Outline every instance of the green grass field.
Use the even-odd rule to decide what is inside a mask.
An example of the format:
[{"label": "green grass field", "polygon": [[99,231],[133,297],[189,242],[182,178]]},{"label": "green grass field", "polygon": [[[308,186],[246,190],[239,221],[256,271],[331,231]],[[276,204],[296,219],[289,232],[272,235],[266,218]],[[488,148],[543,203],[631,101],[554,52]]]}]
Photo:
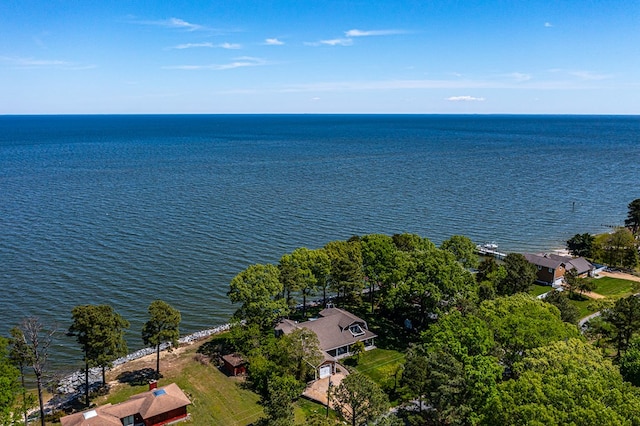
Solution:
[{"label": "green grass field", "polygon": [[625,297],[640,291],[640,283],[623,279],[608,277],[603,277],[592,280],[597,284],[594,292],[606,296],[610,298],[617,299]]},{"label": "green grass field", "polygon": [[[164,373],[165,377],[159,380],[159,387],[174,382],[179,385],[192,401],[187,411],[191,414],[191,420],[185,424],[202,425],[216,425],[243,426],[248,425],[263,417],[263,409],[258,403],[259,398],[257,394],[243,388],[241,379],[228,377],[219,371],[215,366],[202,364],[192,359],[196,348],[187,350],[187,354],[180,355],[185,360],[180,365],[169,369]],[[105,401],[95,401],[102,405],[106,402],[116,403],[126,400],[129,396],[148,390],[147,386],[137,386],[123,385],[111,393]]]},{"label": "green grass field", "polygon": [[530,294],[535,297],[550,291],[554,289],[550,286],[546,285],[534,284],[529,291],[529,295]]}]

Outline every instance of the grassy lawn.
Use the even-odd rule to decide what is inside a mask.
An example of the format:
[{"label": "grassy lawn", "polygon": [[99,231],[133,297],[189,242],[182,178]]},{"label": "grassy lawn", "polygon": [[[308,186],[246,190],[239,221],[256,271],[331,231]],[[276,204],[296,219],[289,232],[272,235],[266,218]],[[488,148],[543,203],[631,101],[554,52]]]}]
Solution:
[{"label": "grassy lawn", "polygon": [[591,306],[594,299],[587,298],[584,300],[579,300],[569,299],[569,303],[575,306],[578,310],[579,318],[583,318],[597,311],[597,309],[595,309]]},{"label": "grassy lawn", "polygon": [[550,291],[554,289],[550,286],[537,284],[534,284],[529,291],[529,295],[530,294],[535,297]]},{"label": "grassy lawn", "polygon": [[[262,417],[263,413],[262,407],[257,403],[259,398],[256,394],[243,388],[241,379],[228,377],[211,365],[204,365],[194,360],[196,345],[186,349],[182,354],[174,356],[167,354],[169,361],[161,362],[161,371],[164,377],[157,383],[161,386],[174,382],[188,395],[193,403],[187,408],[193,419],[185,424],[200,425],[204,426],[218,424],[222,425],[239,426],[249,425]],[[117,384],[109,396],[94,400],[97,404],[101,405],[107,402],[116,403],[126,400],[130,396],[148,390],[148,385],[134,386],[126,384]]]},{"label": "grassy lawn", "polygon": [[623,279],[608,277],[603,277],[593,280],[596,284],[595,292],[601,294],[610,298],[617,299],[625,297],[640,291],[640,283]]}]

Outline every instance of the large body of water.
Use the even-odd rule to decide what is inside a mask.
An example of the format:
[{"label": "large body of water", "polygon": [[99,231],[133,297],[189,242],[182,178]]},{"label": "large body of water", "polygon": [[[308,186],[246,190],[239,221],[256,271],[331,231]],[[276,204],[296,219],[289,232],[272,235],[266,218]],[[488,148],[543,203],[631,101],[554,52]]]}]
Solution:
[{"label": "large body of water", "polygon": [[[160,297],[181,310],[183,334],[225,323],[234,309],[225,296],[230,278],[252,263],[277,262],[281,255],[303,245],[312,248],[357,234],[412,232],[429,238],[437,244],[454,234],[464,234],[477,242],[496,241],[504,251],[535,251],[562,247],[565,240],[577,232],[602,232],[624,220],[629,202],[640,197],[640,117],[590,116],[396,116],[218,115],[206,116],[0,116],[0,322],[3,336],[26,315],[37,315],[47,324],[57,323],[60,330],[68,329],[71,309],[78,304],[109,303],[132,323],[128,336],[132,350],[142,345],[139,336],[149,302]],[[74,340],[61,335],[52,350],[54,362],[58,367],[79,365],[79,355]]]}]

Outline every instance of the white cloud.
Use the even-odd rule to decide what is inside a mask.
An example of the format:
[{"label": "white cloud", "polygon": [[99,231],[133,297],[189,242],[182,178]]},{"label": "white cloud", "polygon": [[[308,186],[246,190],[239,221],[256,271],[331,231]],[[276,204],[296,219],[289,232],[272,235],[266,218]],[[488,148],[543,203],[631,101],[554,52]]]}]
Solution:
[{"label": "white cloud", "polygon": [[235,43],[228,43],[226,42],[216,46],[225,49],[240,49],[243,47],[239,44]]},{"label": "white cloud", "polygon": [[212,48],[215,46],[211,43],[209,42],[205,42],[203,43],[186,43],[171,47],[170,49],[185,49],[196,48],[203,47]]},{"label": "white cloud", "polygon": [[136,24],[158,26],[167,28],[171,28],[184,29],[188,31],[194,31],[206,29],[207,28],[203,26],[198,24],[191,23],[179,18],[172,17],[168,19],[162,20],[137,20],[129,21]]},{"label": "white cloud", "polygon": [[464,96],[451,96],[453,97],[445,98],[445,100],[455,102],[469,102],[480,101],[480,102],[485,100],[486,99],[482,97]]},{"label": "white cloud", "polygon": [[179,49],[202,48],[202,47],[209,48],[213,48],[234,49],[241,49],[243,45],[231,43],[223,43],[215,45],[209,42],[204,42],[202,43],[186,43],[171,47],[168,49]]},{"label": "white cloud", "polygon": [[584,70],[570,70],[556,68],[547,70],[551,73],[558,73],[565,74],[570,76],[579,78],[580,80],[587,81],[599,81],[609,79],[614,77],[610,74],[595,73],[590,71]]},{"label": "white cloud", "polygon": [[514,73],[507,74],[506,76],[518,82],[523,82],[531,80],[532,76],[529,74],[522,73],[516,72],[512,72]]},{"label": "white cloud", "polygon": [[277,38],[266,38],[264,42],[265,45],[284,45],[284,42],[281,41]]},{"label": "white cloud", "polygon": [[611,75],[601,74],[595,73],[588,71],[570,71],[569,74],[575,77],[577,77],[583,80],[596,81],[608,79],[612,77]]},{"label": "white cloud", "polygon": [[548,22],[545,22],[544,25],[544,27],[553,27],[552,23]]},{"label": "white cloud", "polygon": [[325,45],[334,46],[349,46],[353,44],[353,40],[348,38],[338,38],[334,39],[321,40],[318,42],[305,43],[305,44],[313,46]]},{"label": "white cloud", "polygon": [[164,69],[189,70],[215,70],[215,71],[232,69],[246,67],[251,67],[260,66],[268,64],[265,60],[259,58],[249,57],[242,57],[234,58],[233,62],[222,64],[196,65],[187,65],[167,66],[161,67]]},{"label": "white cloud", "polygon": [[16,68],[51,68],[67,70],[83,70],[96,68],[96,65],[89,64],[87,65],[61,60],[46,60],[30,58],[8,57],[0,56],[0,61],[8,64]]},{"label": "white cloud", "polygon": [[406,31],[398,30],[370,30],[366,31],[355,29],[351,29],[353,30],[346,31],[345,34],[346,37],[355,37],[378,36],[391,35],[402,34]]}]

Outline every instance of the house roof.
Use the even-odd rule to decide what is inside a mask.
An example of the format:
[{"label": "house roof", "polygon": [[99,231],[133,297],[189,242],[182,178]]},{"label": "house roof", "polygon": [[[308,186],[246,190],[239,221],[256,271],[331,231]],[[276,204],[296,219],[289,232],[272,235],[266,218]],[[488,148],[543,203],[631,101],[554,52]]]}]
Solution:
[{"label": "house roof", "polygon": [[566,270],[570,270],[574,268],[577,270],[578,274],[582,274],[594,269],[593,265],[584,258],[582,257],[573,258],[568,256],[564,256],[555,254],[543,253],[535,254],[525,253],[524,256],[530,263],[547,268],[556,269],[563,264]]},{"label": "house roof", "polygon": [[[276,328],[288,334],[296,328],[305,328],[314,332],[318,338],[320,348],[324,351],[328,351],[364,340],[377,337],[375,334],[368,330],[366,322],[358,317],[346,311],[336,308],[328,308],[323,310],[319,313],[320,318],[297,324],[289,320],[284,320]],[[349,328],[353,325],[359,325],[361,333],[353,333]]]},{"label": "house roof", "polygon": [[222,359],[233,367],[237,367],[242,365],[246,363],[246,360],[236,353],[232,353],[234,354],[230,354],[222,356]]},{"label": "house roof", "polygon": [[190,404],[190,401],[180,388],[174,383],[172,384],[135,395],[128,400],[118,404],[113,405],[109,404],[95,408],[95,409],[73,414],[60,419],[62,426],[97,426],[122,425],[121,419],[132,415],[139,414],[144,420],[158,415]]}]

